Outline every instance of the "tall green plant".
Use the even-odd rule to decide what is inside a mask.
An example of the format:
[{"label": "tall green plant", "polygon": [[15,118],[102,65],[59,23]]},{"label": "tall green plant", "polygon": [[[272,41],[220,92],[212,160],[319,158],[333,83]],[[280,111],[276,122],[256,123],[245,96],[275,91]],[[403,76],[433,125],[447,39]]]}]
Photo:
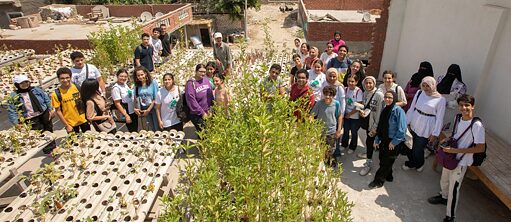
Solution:
[{"label": "tall green plant", "polygon": [[92,63],[103,69],[108,69],[111,75],[117,67],[124,67],[132,61],[134,57],[134,50],[140,43],[140,39],[141,27],[133,21],[132,25],[131,27],[116,25],[110,23],[107,28],[102,28],[98,31],[88,35],[88,38],[92,45],[95,51],[94,57],[91,59]]},{"label": "tall green plant", "polygon": [[204,140],[198,142],[197,146],[200,150],[203,158],[197,166],[187,165],[181,178],[182,184],[178,187],[175,199],[165,198],[165,212],[160,216],[159,221],[179,221],[183,220],[206,221],[302,221],[306,220],[321,221],[351,221],[350,214],[352,204],[347,201],[346,194],[339,189],[340,171],[318,169],[327,148],[321,135],[322,124],[310,119],[307,113],[302,110],[304,118],[299,122],[291,113],[299,107],[297,102],[290,102],[287,97],[274,95],[272,101],[261,98],[260,76],[266,76],[268,68],[253,72],[249,72],[246,61],[240,67],[242,77],[230,79],[234,96],[227,115],[218,107],[214,110],[215,114],[206,121],[207,127],[200,133]]}]

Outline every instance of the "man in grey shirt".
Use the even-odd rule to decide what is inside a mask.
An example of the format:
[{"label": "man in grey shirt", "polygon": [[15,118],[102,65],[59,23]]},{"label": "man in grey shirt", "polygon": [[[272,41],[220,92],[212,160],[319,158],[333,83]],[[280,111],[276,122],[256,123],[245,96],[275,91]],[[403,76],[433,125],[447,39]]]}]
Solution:
[{"label": "man in grey shirt", "polygon": [[227,75],[231,72],[232,62],[232,57],[230,49],[228,45],[222,41],[222,35],[219,31],[214,34],[215,43],[213,47],[214,59],[215,57],[217,65],[219,68],[221,73],[225,74],[223,75]]}]

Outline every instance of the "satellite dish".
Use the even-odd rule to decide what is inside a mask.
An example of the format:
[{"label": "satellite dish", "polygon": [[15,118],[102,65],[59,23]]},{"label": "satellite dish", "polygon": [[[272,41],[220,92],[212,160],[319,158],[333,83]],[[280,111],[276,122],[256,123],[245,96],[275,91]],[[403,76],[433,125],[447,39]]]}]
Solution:
[{"label": "satellite dish", "polygon": [[152,20],[153,18],[152,14],[149,12],[145,11],[140,15],[140,19],[142,22],[146,22]]},{"label": "satellite dish", "polygon": [[362,20],[364,22],[370,22],[371,20],[371,16],[368,12],[364,12]]},{"label": "satellite dish", "polygon": [[162,12],[157,12],[155,15],[156,18],[160,17],[164,15]]}]

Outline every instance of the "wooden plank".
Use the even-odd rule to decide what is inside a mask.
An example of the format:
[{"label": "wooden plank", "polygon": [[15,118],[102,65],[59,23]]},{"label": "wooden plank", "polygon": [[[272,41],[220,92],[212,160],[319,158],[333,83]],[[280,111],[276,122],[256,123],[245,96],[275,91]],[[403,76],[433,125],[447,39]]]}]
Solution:
[{"label": "wooden plank", "polygon": [[506,143],[499,139],[497,135],[486,129],[486,141],[488,146],[487,153],[487,157],[484,163],[479,167],[472,166],[469,168],[500,200],[511,210],[511,165],[507,164],[511,161],[511,153],[509,147]]},{"label": "wooden plank", "polygon": [[501,189],[494,184],[478,167],[475,167],[471,166],[469,168],[493,193],[510,209],[511,209],[511,198],[507,192],[507,194],[501,191]]}]

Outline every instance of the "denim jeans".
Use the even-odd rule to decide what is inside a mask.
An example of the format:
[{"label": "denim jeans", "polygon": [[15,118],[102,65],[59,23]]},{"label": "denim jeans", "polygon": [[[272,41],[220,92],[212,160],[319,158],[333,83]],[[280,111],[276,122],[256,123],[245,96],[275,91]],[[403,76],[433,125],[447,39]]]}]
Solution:
[{"label": "denim jeans", "polygon": [[[354,150],[357,148],[358,142],[358,131],[360,127],[360,123],[361,124],[359,119],[353,119],[345,118],[343,123],[344,123],[343,135],[341,141],[341,146],[346,147],[348,147],[348,141],[349,143],[349,149]],[[349,134],[351,131],[351,141],[349,141]]]},{"label": "denim jeans", "polygon": [[205,123],[203,118],[202,117],[202,116],[191,114],[190,117],[191,117],[190,119],[196,129],[196,132],[201,132],[204,127]]},{"label": "denim jeans", "polygon": [[428,143],[428,138],[418,136],[412,129],[411,133],[413,137],[413,144],[411,152],[409,152],[407,156],[409,160],[405,162],[405,166],[412,168],[419,168],[423,166],[424,164],[424,149]]}]

